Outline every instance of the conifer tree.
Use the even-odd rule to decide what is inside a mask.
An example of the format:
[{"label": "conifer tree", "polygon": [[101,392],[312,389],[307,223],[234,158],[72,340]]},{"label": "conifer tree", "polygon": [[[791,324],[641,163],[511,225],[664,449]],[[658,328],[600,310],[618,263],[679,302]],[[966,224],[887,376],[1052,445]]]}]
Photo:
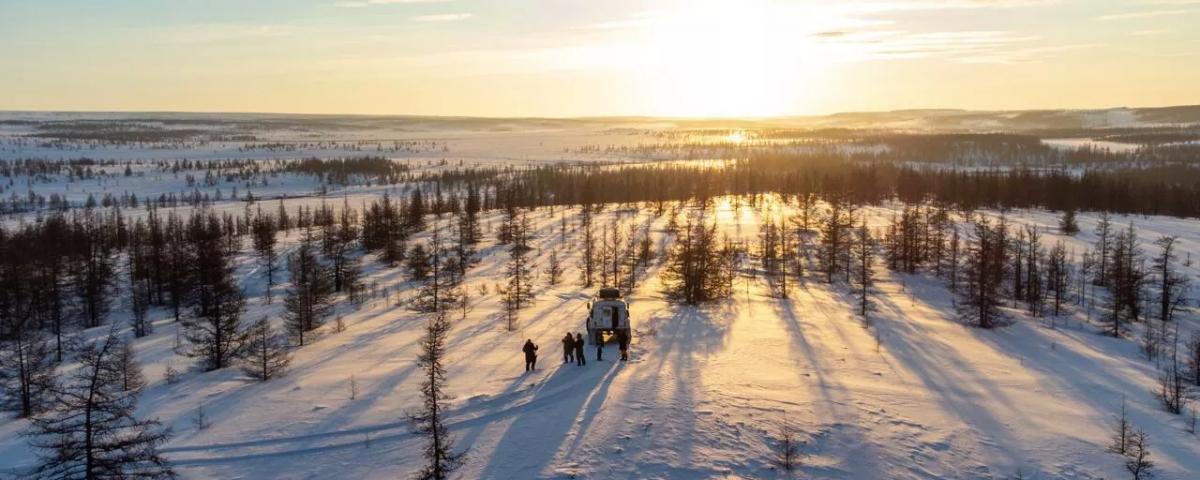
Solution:
[{"label": "conifer tree", "polygon": [[222,244],[222,228],[216,216],[211,213],[207,215],[199,214],[193,217],[189,225],[189,236],[194,249],[191,269],[194,286],[191,298],[192,314],[183,321],[185,337],[192,345],[189,355],[202,358],[205,369],[212,370],[224,368],[240,355],[246,339],[246,332],[240,318],[245,309],[245,298],[234,277],[232,262],[228,252]]},{"label": "conifer tree", "polygon": [[278,262],[277,241],[277,226],[275,220],[268,216],[264,216],[260,209],[253,222],[252,226],[253,244],[255,249],[267,275],[267,288],[266,293],[269,304],[272,297],[272,288],[275,284],[275,270]]},{"label": "conifer tree", "polygon": [[984,328],[994,328],[1000,319],[1000,290],[1007,263],[1007,224],[1003,218],[993,226],[989,220],[981,216],[973,224],[973,236],[968,245],[965,257],[964,274],[964,287],[959,308],[961,316],[971,324]]},{"label": "conifer tree", "polygon": [[506,274],[508,282],[504,292],[504,304],[507,322],[509,329],[514,329],[516,313],[530,304],[533,298],[533,270],[527,255],[531,249],[528,243],[530,226],[527,215],[523,212],[518,215],[511,229],[511,244],[509,248],[509,261],[506,268]]},{"label": "conifer tree", "polygon": [[405,259],[409,274],[410,281],[423,281],[429,276],[431,256],[423,244],[417,243],[413,247],[408,249],[405,255]]},{"label": "conifer tree", "polygon": [[292,284],[285,299],[285,324],[289,332],[302,347],[305,343],[306,334],[320,327],[333,310],[333,297],[332,274],[316,253],[311,233],[307,232],[294,253],[289,256],[288,266]]},{"label": "conifer tree", "polygon": [[19,417],[26,418],[36,415],[47,409],[51,403],[51,395],[56,379],[56,369],[58,364],[52,348],[46,338],[40,332],[23,326],[3,325],[5,332],[0,332],[0,338],[8,338],[0,343],[0,405],[1,410],[16,412]]},{"label": "conifer tree", "polygon": [[333,291],[340,292],[356,289],[360,275],[360,267],[358,258],[353,255],[351,251],[359,235],[357,214],[350,207],[348,203],[344,203],[336,221],[330,220],[322,229],[322,245],[323,251],[330,264],[330,270],[332,277]]},{"label": "conifer tree", "polygon": [[80,310],[85,328],[92,328],[102,325],[109,312],[111,297],[110,293],[114,283],[114,253],[111,241],[104,232],[104,227],[98,215],[85,214],[82,218],[76,220],[73,229],[72,243],[75,251],[74,272],[73,276],[77,295],[77,304]]},{"label": "conifer tree", "polygon": [[1188,277],[1177,272],[1176,265],[1178,255],[1176,252],[1177,236],[1162,236],[1154,243],[1161,249],[1161,253],[1153,259],[1152,266],[1159,292],[1158,306],[1159,320],[1163,322],[1173,321],[1176,310],[1186,304],[1189,281]]},{"label": "conifer tree", "polygon": [[426,464],[415,478],[422,480],[444,480],[450,478],[453,472],[463,465],[466,451],[456,451],[454,439],[444,423],[446,395],[444,391],[446,383],[446,371],[445,364],[446,342],[451,326],[445,311],[439,311],[433,315],[427,324],[426,334],[421,343],[423,351],[418,358],[418,365],[423,371],[424,377],[420,389],[422,400],[422,407],[420,412],[408,415],[416,433],[426,438],[426,445],[423,452]]},{"label": "conifer tree", "polygon": [[453,308],[457,303],[461,294],[458,288],[458,278],[452,265],[447,265],[448,253],[442,242],[438,226],[434,225],[429,243],[429,259],[427,265],[429,272],[426,276],[416,296],[410,304],[411,308],[419,312],[432,313]]},{"label": "conifer tree", "polygon": [[547,284],[550,286],[555,286],[560,283],[563,272],[563,268],[558,257],[557,249],[553,249],[549,254],[548,259],[548,265],[545,271]]},{"label": "conifer tree", "polygon": [[1111,218],[1108,212],[1101,212],[1095,231],[1096,238],[1094,251],[1096,252],[1098,263],[1096,273],[1095,284],[1101,286],[1108,286],[1108,281],[1110,248],[1113,240]]},{"label": "conifer tree", "polygon": [[158,447],[169,438],[169,431],[163,429],[157,420],[139,420],[135,416],[138,391],[124,388],[124,377],[120,357],[122,343],[114,330],[104,338],[81,348],[77,357],[80,365],[65,384],[54,389],[55,407],[45,415],[34,419],[30,435],[32,445],[40,450],[40,464],[34,476],[41,478],[84,479],[117,478],[176,478],[169,464],[158,452]]},{"label": "conifer tree", "polygon": [[405,232],[410,233],[423,231],[426,227],[425,218],[424,218],[427,213],[425,202],[421,189],[417,187],[412,194],[405,211],[403,224]]},{"label": "conifer tree", "polygon": [[1072,236],[1076,235],[1080,230],[1076,218],[1076,212],[1074,208],[1069,208],[1064,211],[1063,215],[1059,222],[1059,230],[1062,234]]},{"label": "conifer tree", "polygon": [[121,388],[124,391],[139,392],[145,387],[145,378],[139,363],[136,358],[136,354],[131,343],[127,341],[121,343],[120,347],[117,352],[115,361],[120,372]]},{"label": "conifer tree", "polygon": [[731,267],[736,253],[728,241],[725,249],[719,248],[716,236],[716,225],[705,226],[702,219],[694,220],[689,218],[672,246],[663,275],[663,281],[669,295],[688,304],[696,304],[727,296],[730,292],[730,283],[732,279]]},{"label": "conifer tree", "polygon": [[291,357],[286,340],[282,335],[276,333],[265,316],[250,327],[246,353],[241,362],[242,371],[247,375],[259,381],[266,381],[283,375],[290,363]]},{"label": "conifer tree", "polygon": [[858,300],[858,312],[864,325],[870,325],[868,314],[874,308],[870,296],[874,283],[873,266],[875,254],[875,246],[874,241],[864,219],[862,223],[855,233],[853,250],[855,261],[854,286]]},{"label": "conifer tree", "polygon": [[590,287],[594,285],[594,280],[596,265],[596,248],[594,234],[591,208],[585,205],[582,209],[580,215],[580,229],[584,235],[579,236],[580,268],[581,279],[584,287]]},{"label": "conifer tree", "polygon": [[1057,317],[1061,314],[1062,306],[1067,300],[1071,283],[1070,276],[1070,263],[1067,258],[1067,252],[1063,241],[1059,240],[1051,249],[1046,260],[1046,270],[1047,286],[1052,293],[1053,305],[1053,315]]}]

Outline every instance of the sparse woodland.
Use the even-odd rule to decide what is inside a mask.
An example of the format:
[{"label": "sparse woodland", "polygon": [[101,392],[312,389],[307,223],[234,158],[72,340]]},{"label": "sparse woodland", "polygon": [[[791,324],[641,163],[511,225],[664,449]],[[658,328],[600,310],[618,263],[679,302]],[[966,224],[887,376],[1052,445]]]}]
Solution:
[{"label": "sparse woodland", "polygon": [[[718,168],[665,164],[536,167],[525,169],[451,169],[422,174],[374,157],[276,163],[273,171],[319,176],[324,183],[343,185],[364,181],[406,185],[399,195],[384,194],[358,205],[346,201],[297,206],[245,196],[242,214],[212,208],[213,197],[104,200],[81,208],[58,201],[16,198],[5,203],[7,214],[42,208],[30,221],[0,224],[0,407],[18,417],[32,419],[44,473],[61,478],[112,476],[171,477],[169,462],[155,450],[172,435],[153,420],[134,416],[138,393],[146,384],[123,332],[140,339],[164,328],[178,328],[178,349],[206,372],[238,366],[246,376],[265,383],[287,375],[294,353],[344,328],[341,316],[380,296],[426,317],[420,364],[422,410],[411,414],[415,430],[427,440],[422,478],[449,478],[465,459],[445,424],[447,362],[458,358],[447,338],[458,312],[465,318],[473,296],[487,294],[488,282],[472,282],[472,268],[486,255],[504,257],[493,283],[505,329],[516,333],[541,289],[568,283],[590,290],[611,285],[633,293],[653,282],[671,302],[703,308],[720,304],[760,277],[775,300],[796,297],[815,281],[845,295],[861,325],[884,343],[872,320],[880,309],[880,277],[933,280],[951,293],[958,321],[983,330],[1002,329],[1025,318],[1058,329],[1073,312],[1083,312],[1098,333],[1136,344],[1159,375],[1154,395],[1168,414],[1193,417],[1200,384],[1200,332],[1179,328],[1195,316],[1190,260],[1176,235],[1145,239],[1133,224],[1121,225],[1109,214],[1200,216],[1200,173],[1167,161],[1149,167],[1067,171],[1017,168],[986,170],[922,169],[902,162],[924,154],[946,154],[946,139],[887,138],[905,149],[871,158],[817,154],[753,154]],[[1149,434],[1131,425],[1122,405],[1115,449],[1134,478],[1147,478],[1153,467]],[[94,176],[93,169],[117,164],[51,164],[30,161],[2,163],[3,174]],[[282,297],[282,316],[252,321],[244,318],[248,303],[245,272],[265,279],[265,304]],[[261,178],[257,162],[160,163],[155,168]],[[805,436],[790,423],[782,429],[777,462],[785,471],[800,467]],[[412,295],[392,297],[364,280],[364,269],[401,270]],[[730,234],[714,205],[724,202],[733,212],[752,211],[763,219],[753,235]],[[1076,214],[1100,214],[1088,249],[1077,251],[1050,236],[1082,234]],[[1064,212],[1052,227],[1012,222],[1008,212],[1029,207]],[[99,412],[99,428],[120,431],[93,443],[93,426],[73,420],[81,412]],[[85,343],[80,332],[107,327],[115,333]],[[534,215],[549,215],[551,228],[535,228]],[[1079,152],[1066,160],[1084,164],[1097,160]],[[1147,150],[1138,154],[1174,158],[1175,152]]]}]

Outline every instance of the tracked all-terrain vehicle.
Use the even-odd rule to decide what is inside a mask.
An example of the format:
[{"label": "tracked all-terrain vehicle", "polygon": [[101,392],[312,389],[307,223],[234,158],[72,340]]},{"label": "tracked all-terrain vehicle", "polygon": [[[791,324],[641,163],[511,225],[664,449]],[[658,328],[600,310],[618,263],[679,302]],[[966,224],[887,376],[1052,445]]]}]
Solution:
[{"label": "tracked all-terrain vehicle", "polygon": [[631,338],[629,311],[628,304],[622,297],[620,290],[616,288],[601,288],[596,296],[589,302],[588,307],[589,312],[586,321],[586,326],[589,344],[595,345],[601,342],[604,334],[615,335],[622,332],[627,339]]}]

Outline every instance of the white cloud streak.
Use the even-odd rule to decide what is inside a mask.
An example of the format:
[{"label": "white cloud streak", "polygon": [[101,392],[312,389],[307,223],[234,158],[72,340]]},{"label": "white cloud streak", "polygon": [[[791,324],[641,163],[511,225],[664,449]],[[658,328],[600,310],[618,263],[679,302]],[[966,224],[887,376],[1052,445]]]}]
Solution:
[{"label": "white cloud streak", "polygon": [[473,14],[469,13],[450,13],[448,14],[433,14],[416,16],[412,18],[414,21],[421,22],[444,22],[464,20],[473,17]]}]

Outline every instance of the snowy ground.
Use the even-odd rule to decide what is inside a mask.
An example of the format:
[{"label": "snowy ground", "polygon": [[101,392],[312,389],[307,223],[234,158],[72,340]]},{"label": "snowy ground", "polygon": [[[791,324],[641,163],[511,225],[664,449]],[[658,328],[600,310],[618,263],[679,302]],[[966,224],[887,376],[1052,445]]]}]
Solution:
[{"label": "snowy ground", "polygon": [[[558,214],[541,208],[534,215],[539,266],[556,247],[568,268],[563,285],[538,288],[536,305],[522,312],[516,332],[506,331],[496,295],[507,254],[486,238],[479,263],[467,276],[473,309],[455,322],[450,340],[449,391],[454,397],[448,420],[460,447],[470,448],[462,478],[782,478],[772,467],[772,449],[781,424],[790,422],[806,442],[802,478],[1011,478],[1019,472],[1027,478],[1125,478],[1121,457],[1106,452],[1109,423],[1125,397],[1134,423],[1150,432],[1152,455],[1162,479],[1194,479],[1200,471],[1200,439],[1186,432],[1184,418],[1165,414],[1154,395],[1156,370],[1138,351],[1135,341],[1107,338],[1078,311],[1049,329],[1046,319],[1029,319],[1014,309],[1015,324],[988,332],[960,325],[953,315],[952,298],[942,284],[925,276],[892,275],[882,269],[873,330],[863,329],[845,287],[808,279],[785,300],[772,296],[753,259],[746,262],[732,298],[702,307],[683,307],[664,300],[656,266],[630,298],[635,332],[630,363],[616,362],[616,347],[609,346],[601,363],[589,348],[587,366],[563,365],[559,340],[566,331],[580,331],[589,290],[578,286],[573,227],[561,238]],[[178,384],[167,384],[161,375],[168,364],[187,369],[192,360],[172,353],[177,329],[162,310],[155,335],[134,342],[150,383],[142,397],[138,414],[163,420],[176,434],[164,449],[184,478],[398,478],[418,469],[421,441],[410,434],[404,414],[418,405],[416,357],[424,318],[396,305],[415,291],[399,271],[366,258],[367,279],[384,292],[357,311],[341,306],[348,328],[295,351],[291,372],[284,378],[253,384],[235,369],[204,373],[189,370]],[[1116,219],[1117,226],[1135,220],[1145,246],[1160,232],[1183,235],[1183,251],[1200,252],[1200,231],[1192,221],[1157,218]],[[0,419],[0,464],[14,471],[31,465],[35,458],[19,435],[27,422]],[[717,216],[725,233],[748,242],[756,242],[759,217],[754,210],[719,204]],[[281,303],[264,304],[261,274],[247,255],[239,269],[253,296],[246,318],[279,314]],[[657,246],[665,245],[663,217],[609,208],[595,220],[598,227],[617,217],[627,223],[653,222]],[[528,337],[542,346],[538,371],[525,375],[519,346]],[[1014,212],[1013,220],[1053,225],[1056,215],[1046,212]],[[1096,217],[1081,214],[1082,234],[1071,244],[1082,250]],[[201,405],[211,426],[200,431],[192,421]],[[566,213],[572,225],[578,210]]]}]

